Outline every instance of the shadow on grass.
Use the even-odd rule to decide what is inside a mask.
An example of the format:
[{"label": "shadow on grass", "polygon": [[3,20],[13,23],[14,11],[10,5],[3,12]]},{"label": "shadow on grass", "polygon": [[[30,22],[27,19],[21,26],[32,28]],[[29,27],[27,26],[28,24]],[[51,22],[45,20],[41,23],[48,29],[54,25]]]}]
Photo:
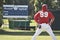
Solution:
[{"label": "shadow on grass", "polygon": [[[21,36],[19,35],[24,36],[31,36],[36,32],[10,32],[0,29],[0,35],[14,35],[17,36],[15,35]],[[39,35],[44,36],[48,36],[50,35],[46,32],[43,32]],[[53,33],[57,36],[60,36],[60,31],[59,32],[55,32]]]}]

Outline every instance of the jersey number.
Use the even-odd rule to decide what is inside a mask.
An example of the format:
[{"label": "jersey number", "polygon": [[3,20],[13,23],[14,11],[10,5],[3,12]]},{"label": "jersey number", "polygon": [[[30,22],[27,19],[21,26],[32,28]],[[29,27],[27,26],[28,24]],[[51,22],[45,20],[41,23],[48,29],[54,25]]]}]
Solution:
[{"label": "jersey number", "polygon": [[42,13],[41,11],[40,16],[41,17],[48,17],[48,12]]}]

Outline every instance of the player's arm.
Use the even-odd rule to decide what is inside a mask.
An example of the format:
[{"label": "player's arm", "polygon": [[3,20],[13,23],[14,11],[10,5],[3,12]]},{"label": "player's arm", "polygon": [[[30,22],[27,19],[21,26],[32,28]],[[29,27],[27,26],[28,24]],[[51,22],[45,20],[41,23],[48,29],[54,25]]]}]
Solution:
[{"label": "player's arm", "polygon": [[34,18],[35,22],[39,23],[39,15],[40,15],[38,11],[34,16]]},{"label": "player's arm", "polygon": [[54,21],[55,18],[52,18],[50,21],[49,25],[51,25]]},{"label": "player's arm", "polygon": [[50,12],[50,19],[51,19],[49,23],[50,26],[54,21],[55,18],[53,14]]}]

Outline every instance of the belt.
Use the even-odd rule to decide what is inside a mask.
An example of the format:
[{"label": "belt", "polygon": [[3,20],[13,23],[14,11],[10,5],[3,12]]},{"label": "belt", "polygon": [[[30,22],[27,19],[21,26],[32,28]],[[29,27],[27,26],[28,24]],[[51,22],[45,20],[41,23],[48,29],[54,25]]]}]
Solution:
[{"label": "belt", "polygon": [[42,24],[49,24],[47,23],[39,23]]}]

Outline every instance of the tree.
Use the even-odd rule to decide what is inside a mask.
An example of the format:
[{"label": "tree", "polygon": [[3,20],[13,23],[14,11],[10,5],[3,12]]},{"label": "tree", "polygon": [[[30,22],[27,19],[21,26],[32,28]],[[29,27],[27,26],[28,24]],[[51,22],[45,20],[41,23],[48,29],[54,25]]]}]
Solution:
[{"label": "tree", "polygon": [[34,15],[34,0],[29,0],[28,7],[29,5],[29,15],[32,16]]},{"label": "tree", "polygon": [[3,0],[0,0],[0,28],[3,22],[3,21],[2,18],[3,20],[2,13],[2,12]]},{"label": "tree", "polygon": [[34,2],[34,6],[35,10],[34,8],[35,13],[42,8],[41,7],[42,0],[35,0]]}]

